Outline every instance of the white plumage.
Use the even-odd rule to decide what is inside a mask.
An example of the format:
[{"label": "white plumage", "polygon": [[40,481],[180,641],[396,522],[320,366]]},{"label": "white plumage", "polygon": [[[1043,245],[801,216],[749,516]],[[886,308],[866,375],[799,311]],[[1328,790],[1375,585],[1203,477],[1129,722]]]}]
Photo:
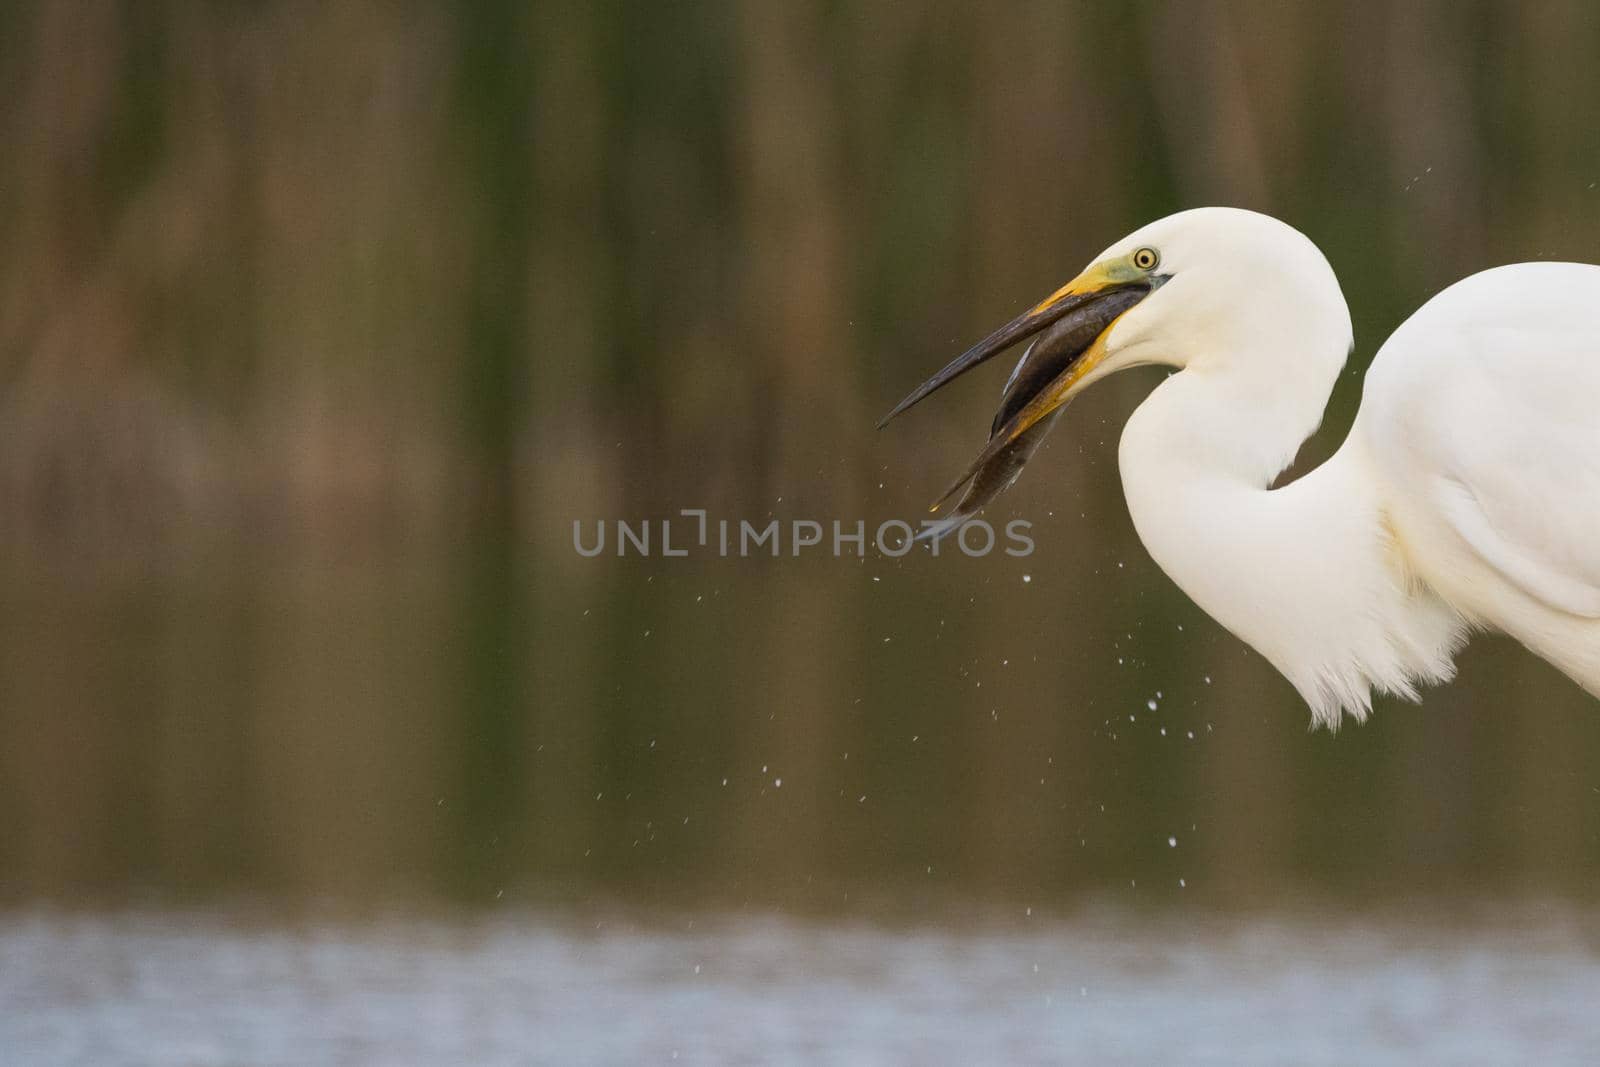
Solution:
[{"label": "white plumage", "polygon": [[[1030,399],[1008,395],[1003,411],[1022,412],[995,431],[956,516],[966,518],[994,493],[974,495],[988,464],[1013,477],[1058,408],[1094,381],[1131,365],[1162,364],[1176,368],[1131,415],[1121,438],[1119,461],[1126,498],[1139,537],[1165,572],[1212,616],[1267,657],[1300,690],[1318,723],[1336,727],[1342,711],[1364,719],[1374,690],[1415,698],[1420,686],[1452,677],[1453,657],[1473,627],[1503,630],[1600,696],[1600,266],[1533,262],[1486,271],[1446,289],[1414,314],[1382,347],[1365,379],[1361,408],[1349,437],[1328,462],[1283,488],[1269,488],[1317,425],[1352,344],[1349,313],[1333,271],[1310,239],[1275,219],[1238,209],[1188,211],[1153,223],[1109,248],[1085,273],[1031,312],[1006,329],[1027,334],[1087,312],[1099,293],[1137,294],[1086,348],[1035,342],[1012,380],[1050,378]],[[910,402],[998,351],[987,342],[947,368]]]}]

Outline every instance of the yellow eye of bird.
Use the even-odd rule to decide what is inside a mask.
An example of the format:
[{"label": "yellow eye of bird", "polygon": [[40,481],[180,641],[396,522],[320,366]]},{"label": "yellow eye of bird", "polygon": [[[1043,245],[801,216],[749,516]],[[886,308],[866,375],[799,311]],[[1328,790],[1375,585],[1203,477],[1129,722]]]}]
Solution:
[{"label": "yellow eye of bird", "polygon": [[1137,250],[1132,257],[1133,264],[1139,269],[1148,271],[1154,268],[1159,262],[1159,253],[1153,248],[1145,247]]}]

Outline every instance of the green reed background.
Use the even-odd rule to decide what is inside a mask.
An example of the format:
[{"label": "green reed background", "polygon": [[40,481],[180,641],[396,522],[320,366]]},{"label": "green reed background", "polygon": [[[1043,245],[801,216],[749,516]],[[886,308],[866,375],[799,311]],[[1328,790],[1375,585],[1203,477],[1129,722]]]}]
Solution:
[{"label": "green reed background", "polygon": [[1124,231],[1180,208],[1220,202],[1275,212],[1316,239],[1338,271],[1356,318],[1357,355],[1302,466],[1331,452],[1359,400],[1359,370],[1402,316],[1452,279],[1507,260],[1600,258],[1600,13],[1588,4],[827,4],[727,5],[60,4],[8,7],[0,22],[0,894],[70,903],[248,894],[279,902],[437,897],[475,902],[596,897],[823,909],[998,898],[1060,908],[1087,894],[1128,901],[1231,900],[1291,891],[1355,902],[1380,892],[1589,892],[1600,863],[1600,709],[1556,673],[1503,640],[1475,641],[1455,685],[1333,736],[1315,733],[1291,688],[1173,589],[1139,548],[1121,504],[1114,449],[1121,421],[1155,378],[1131,374],[1081,400],[992,518],[1033,521],[1033,558],[579,559],[572,520],[665,518],[688,506],[738,520],[914,517],[979,446],[1004,370],[989,370],[879,434],[875,417],[971,339],[1053,289]]}]

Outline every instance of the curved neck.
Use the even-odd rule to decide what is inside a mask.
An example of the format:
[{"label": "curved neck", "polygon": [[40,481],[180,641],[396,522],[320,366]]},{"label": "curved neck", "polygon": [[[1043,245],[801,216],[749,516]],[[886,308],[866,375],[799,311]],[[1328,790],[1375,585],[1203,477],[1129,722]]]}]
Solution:
[{"label": "curved neck", "polygon": [[1274,381],[1267,375],[1227,372],[1208,367],[1191,367],[1167,378],[1133,414],[1124,432],[1124,446],[1145,444],[1161,448],[1168,464],[1175,460],[1192,472],[1203,472],[1208,479],[1230,481],[1241,487],[1265,489],[1291,464],[1300,447],[1320,425],[1333,383]]},{"label": "curved neck", "polygon": [[1370,706],[1370,687],[1413,695],[1415,678],[1435,678],[1447,671],[1453,624],[1435,608],[1437,601],[1415,593],[1390,545],[1378,489],[1357,439],[1348,440],[1327,463],[1280,490],[1267,488],[1318,424],[1329,390],[1286,395],[1286,382],[1272,383],[1210,370],[1185,370],[1164,381],[1128,420],[1118,456],[1128,506],[1139,536],[1160,566],[1199,606],[1269,659],[1299,690],[1320,722],[1337,726],[1341,706],[1361,719]]}]

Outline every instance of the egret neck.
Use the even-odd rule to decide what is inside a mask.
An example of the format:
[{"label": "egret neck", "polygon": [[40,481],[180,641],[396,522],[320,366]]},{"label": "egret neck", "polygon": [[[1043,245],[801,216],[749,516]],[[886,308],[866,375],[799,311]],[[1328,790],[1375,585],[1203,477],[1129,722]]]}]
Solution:
[{"label": "egret neck", "polygon": [[[1348,341],[1330,339],[1312,359],[1252,358],[1235,349],[1224,360],[1197,353],[1153,391],[1128,420],[1120,442],[1119,461],[1126,500],[1139,535],[1156,562],[1200,607],[1261,653],[1300,690],[1317,722],[1336,729],[1342,707],[1362,720],[1370,710],[1370,687],[1415,698],[1418,684],[1449,679],[1464,627],[1456,613],[1408,576],[1403,552],[1393,539],[1358,439],[1353,436],[1323,465],[1281,489],[1268,488],[1319,424]],[[1268,366],[1318,369],[1310,374],[1262,373]],[[1235,344],[1263,344],[1267,339],[1236,338]]]}]

